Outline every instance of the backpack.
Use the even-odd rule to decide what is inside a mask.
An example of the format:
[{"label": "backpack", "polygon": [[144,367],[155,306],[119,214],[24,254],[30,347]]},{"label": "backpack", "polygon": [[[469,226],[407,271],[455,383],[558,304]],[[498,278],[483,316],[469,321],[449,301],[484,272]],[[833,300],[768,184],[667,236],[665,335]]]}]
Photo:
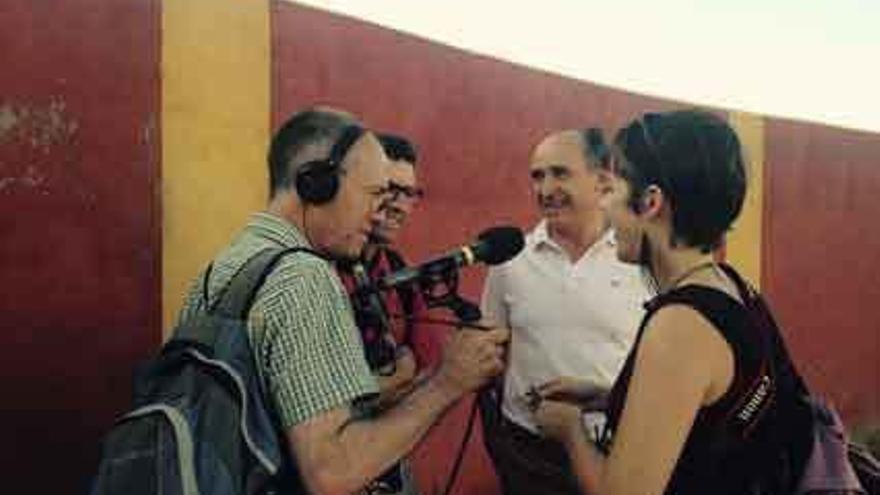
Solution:
[{"label": "backpack", "polygon": [[312,252],[304,248],[268,249],[255,255],[242,266],[212,304],[208,304],[207,284],[212,266],[205,271],[202,305],[178,323],[173,336],[163,347],[158,355],[135,373],[133,409],[118,420],[104,439],[100,464],[91,491],[92,495],[134,495],[147,494],[216,495],[288,493],[279,489],[282,480],[301,490],[280,439],[278,423],[265,403],[248,341],[246,328],[249,309],[258,290],[278,261],[286,254],[298,251]]},{"label": "backpack", "polygon": [[725,272],[735,283],[746,307],[756,324],[769,339],[768,343],[773,352],[773,368],[781,375],[786,375],[794,380],[797,399],[811,412],[812,446],[796,483],[794,495],[842,494],[880,495],[880,464],[867,449],[849,441],[842,420],[832,405],[811,394],[805,382],[793,365],[784,343],[778,326],[762,297],[729,266],[721,265]]}]

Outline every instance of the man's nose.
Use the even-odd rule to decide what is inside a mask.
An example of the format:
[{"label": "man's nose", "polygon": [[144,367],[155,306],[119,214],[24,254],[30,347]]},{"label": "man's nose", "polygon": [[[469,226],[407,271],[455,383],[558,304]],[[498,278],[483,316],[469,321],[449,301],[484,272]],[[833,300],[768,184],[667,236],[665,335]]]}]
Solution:
[{"label": "man's nose", "polygon": [[384,221],[387,214],[387,210],[384,206],[385,203],[382,201],[377,201],[379,202],[374,202],[371,206],[369,217],[371,223],[375,225],[380,223]]},{"label": "man's nose", "polygon": [[550,178],[542,178],[536,182],[535,186],[535,190],[539,197],[545,197],[550,195],[554,191],[556,186],[556,182]]}]

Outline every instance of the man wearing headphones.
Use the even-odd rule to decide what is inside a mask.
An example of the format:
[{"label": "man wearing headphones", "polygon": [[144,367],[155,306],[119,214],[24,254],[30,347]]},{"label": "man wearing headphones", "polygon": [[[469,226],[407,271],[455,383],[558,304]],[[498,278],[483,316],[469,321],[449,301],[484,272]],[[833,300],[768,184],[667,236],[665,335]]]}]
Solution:
[{"label": "man wearing headphones", "polygon": [[[562,446],[543,437],[532,418],[538,391],[580,396],[585,401],[612,385],[634,340],[647,290],[637,269],[617,261],[614,238],[598,202],[607,189],[610,157],[600,129],[592,128],[581,130],[567,130],[549,135],[534,149],[530,166],[531,187],[543,218],[527,237],[525,249],[511,262],[489,269],[482,302],[484,315],[511,329],[510,353],[497,420],[487,424],[487,444],[505,495],[556,494],[574,495],[580,493],[567,463],[567,455]],[[586,413],[583,426],[593,433],[603,422],[602,413]]]},{"label": "man wearing headphones", "polygon": [[[314,108],[295,114],[274,134],[269,154],[270,198],[267,210],[253,215],[246,227],[214,261],[207,284],[209,297],[219,293],[241,266],[256,254],[268,248],[306,248],[312,252],[296,252],[284,256],[264,282],[251,307],[248,320],[248,332],[258,374],[281,427],[302,485],[310,494],[348,494],[361,490],[374,478],[410,451],[442,413],[467,392],[475,389],[502,370],[501,350],[509,335],[505,329],[482,331],[467,329],[457,333],[449,343],[438,371],[394,407],[382,412],[365,414],[363,405],[379,391],[366,361],[346,293],[330,261],[358,257],[379,214],[379,207],[387,192],[386,158],[374,134],[360,125],[352,115],[328,108]],[[201,287],[193,289],[187,306],[193,305]]]}]

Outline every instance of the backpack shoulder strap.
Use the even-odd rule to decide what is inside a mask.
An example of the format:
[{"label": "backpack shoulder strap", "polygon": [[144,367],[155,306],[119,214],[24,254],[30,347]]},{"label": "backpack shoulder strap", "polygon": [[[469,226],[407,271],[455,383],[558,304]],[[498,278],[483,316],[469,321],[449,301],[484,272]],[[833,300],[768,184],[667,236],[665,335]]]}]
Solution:
[{"label": "backpack shoulder strap", "polygon": [[791,378],[798,393],[805,396],[809,396],[809,391],[804,380],[794,365],[786,346],[779,326],[763,297],[749,284],[744,280],[734,268],[724,262],[719,265],[725,273],[737,286],[744,303],[755,323],[760,326],[772,352],[777,372],[785,374]]},{"label": "backpack shoulder strap", "polygon": [[262,251],[247,260],[222,290],[215,301],[209,308],[209,312],[214,312],[225,317],[242,320],[246,318],[257,292],[278,263],[287,254],[303,252],[326,260],[325,256],[311,249],[303,247],[293,247],[295,248],[275,249],[271,248]]},{"label": "backpack shoulder strap", "polygon": [[659,297],[653,303],[649,312],[653,313],[665,306],[675,304],[685,305],[696,311],[711,323],[728,343],[732,346],[736,355],[744,356],[754,352],[754,336],[743,332],[739,331],[740,323],[747,317],[746,308],[730,296],[720,291],[703,286],[690,285],[681,287]]},{"label": "backpack shoulder strap", "polygon": [[303,246],[294,248],[271,248],[261,251],[246,261],[233,276],[231,280],[222,288],[214,301],[209,302],[208,293],[208,278],[211,272],[211,264],[207,267],[203,283],[204,310],[178,325],[171,340],[162,348],[165,354],[195,345],[208,354],[212,356],[219,334],[214,318],[218,317],[226,319],[242,321],[246,320],[248,312],[259,289],[277,264],[286,255],[299,252],[303,252],[326,259],[322,254]]}]

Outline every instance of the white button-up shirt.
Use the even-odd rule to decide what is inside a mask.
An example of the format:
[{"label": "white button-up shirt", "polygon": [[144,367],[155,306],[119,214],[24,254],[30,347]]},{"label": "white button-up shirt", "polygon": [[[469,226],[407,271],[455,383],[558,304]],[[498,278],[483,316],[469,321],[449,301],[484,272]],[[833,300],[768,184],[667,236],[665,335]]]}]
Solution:
[{"label": "white button-up shirt", "polygon": [[[638,267],[617,260],[613,231],[609,230],[575,262],[571,262],[565,251],[549,237],[546,222],[542,221],[527,237],[525,249],[510,262],[491,268],[483,291],[482,312],[499,324],[508,326],[512,332],[502,411],[508,419],[533,432],[538,432],[528,406],[527,393],[529,388],[561,376],[571,376],[608,388],[612,386],[634,341],[649,293]],[[601,425],[601,415],[590,414],[585,417],[585,425],[592,431]]]}]

